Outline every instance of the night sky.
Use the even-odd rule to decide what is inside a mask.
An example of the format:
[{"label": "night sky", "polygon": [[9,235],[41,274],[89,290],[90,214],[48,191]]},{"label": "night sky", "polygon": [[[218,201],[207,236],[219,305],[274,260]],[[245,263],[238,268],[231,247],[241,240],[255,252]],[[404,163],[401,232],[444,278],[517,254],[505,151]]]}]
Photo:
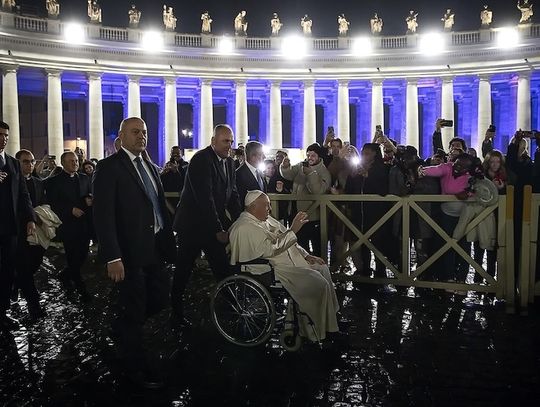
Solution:
[{"label": "night sky", "polygon": [[[233,33],[233,20],[237,13],[244,8],[247,12],[248,26],[248,35],[267,37],[270,33],[269,22],[273,12],[278,12],[284,26],[281,33],[300,32],[299,20],[306,12],[313,19],[313,35],[318,37],[337,36],[337,14],[344,13],[351,23],[351,35],[369,33],[369,18],[377,11],[384,21],[383,35],[400,35],[405,33],[406,27],[404,20],[410,9],[418,10],[419,32],[441,27],[440,19],[447,8],[452,8],[456,15],[455,31],[476,30],[480,25],[479,13],[486,2],[494,13],[493,26],[514,25],[519,21],[520,14],[514,0],[448,0],[443,2],[432,0],[346,0],[290,0],[286,1],[268,0],[204,0],[200,1],[166,0],[166,5],[174,7],[175,14],[178,19],[177,32],[200,33],[200,14],[207,9],[214,21],[212,28],[214,34]],[[131,4],[135,4],[142,11],[141,28],[162,28],[162,10],[163,2],[152,0],[99,0],[103,13],[103,25],[125,27],[128,23],[127,12]],[[83,22],[89,20],[86,14],[87,4],[86,0],[60,0],[62,20],[77,20]],[[26,14],[45,14],[45,0],[17,0],[17,4],[22,6],[22,11]],[[537,5],[540,15],[540,1]]]}]

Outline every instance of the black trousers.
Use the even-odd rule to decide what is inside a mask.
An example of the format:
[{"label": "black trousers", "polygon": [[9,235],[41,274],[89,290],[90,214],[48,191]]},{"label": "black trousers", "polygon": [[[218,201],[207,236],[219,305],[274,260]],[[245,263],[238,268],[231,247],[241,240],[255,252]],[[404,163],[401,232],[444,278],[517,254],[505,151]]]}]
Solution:
[{"label": "black trousers", "polygon": [[37,246],[31,245],[24,239],[20,237],[17,243],[16,259],[15,264],[16,271],[15,284],[15,288],[21,290],[23,296],[30,305],[37,305],[39,302],[39,294],[35,285],[34,279],[34,275],[38,270],[42,262],[45,250],[42,246],[38,245]]},{"label": "black trousers", "polygon": [[82,280],[80,271],[88,255],[89,249],[89,236],[85,233],[79,233],[77,234],[69,234],[63,239],[63,243],[65,251],[67,267],[64,272],[73,282],[81,282]]},{"label": "black trousers", "polygon": [[196,260],[203,250],[215,277],[219,280],[225,277],[229,274],[229,260],[225,250],[226,245],[219,242],[214,235],[207,236],[182,234],[179,237],[179,247],[177,253],[176,268],[173,280],[171,295],[172,308],[174,313],[179,316],[183,314],[183,296],[191,275]]},{"label": "black trousers", "polygon": [[14,281],[15,265],[15,259],[17,240],[16,235],[0,235],[0,316],[5,315],[5,312],[9,309],[11,293]]},{"label": "black trousers", "polygon": [[167,307],[169,303],[169,277],[165,269],[165,263],[161,263],[144,267],[131,267],[125,264],[125,278],[114,287],[113,294],[115,303],[116,317],[112,326],[116,344],[121,358],[128,369],[134,369],[141,370],[146,362],[146,356],[143,345],[143,329],[146,319]]},{"label": "black trousers", "polygon": [[[320,221],[310,221],[304,225],[297,234],[298,244],[313,255],[316,256],[321,257],[321,246],[320,225]],[[310,248],[309,242],[311,242],[312,251]]]}]

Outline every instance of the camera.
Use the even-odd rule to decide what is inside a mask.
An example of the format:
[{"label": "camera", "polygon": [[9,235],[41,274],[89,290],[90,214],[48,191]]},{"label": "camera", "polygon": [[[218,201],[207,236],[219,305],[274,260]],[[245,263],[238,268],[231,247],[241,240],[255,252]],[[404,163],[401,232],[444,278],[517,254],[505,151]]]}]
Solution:
[{"label": "camera", "polygon": [[453,127],[454,122],[451,120],[441,119],[440,122],[440,126],[443,127]]},{"label": "camera", "polygon": [[491,124],[488,129],[488,133],[489,132],[495,133],[496,131],[496,126],[492,124]]}]

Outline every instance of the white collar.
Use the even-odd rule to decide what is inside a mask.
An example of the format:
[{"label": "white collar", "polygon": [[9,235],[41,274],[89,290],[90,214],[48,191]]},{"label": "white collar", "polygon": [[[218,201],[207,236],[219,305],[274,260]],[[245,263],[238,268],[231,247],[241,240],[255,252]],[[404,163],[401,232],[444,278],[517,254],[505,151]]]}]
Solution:
[{"label": "white collar", "polygon": [[5,162],[5,158],[6,154],[4,149],[1,153],[0,151],[0,157],[1,155],[4,159]]},{"label": "white collar", "polygon": [[255,177],[256,177],[256,174],[258,170],[246,160],[245,163],[248,167]]},{"label": "white collar", "polygon": [[228,158],[223,158],[218,155],[215,150],[213,146],[211,144],[211,147],[218,160],[221,164],[221,162],[226,162],[226,159]]},{"label": "white collar", "polygon": [[134,161],[137,157],[141,157],[141,154],[137,155],[135,155],[124,147],[122,146],[121,148],[127,153],[131,161]]}]

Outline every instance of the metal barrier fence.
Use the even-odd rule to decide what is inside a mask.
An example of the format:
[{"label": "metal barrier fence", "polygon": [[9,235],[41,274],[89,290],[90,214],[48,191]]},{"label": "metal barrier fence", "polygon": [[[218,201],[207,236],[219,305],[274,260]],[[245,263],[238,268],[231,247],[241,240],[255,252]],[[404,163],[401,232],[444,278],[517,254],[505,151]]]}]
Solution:
[{"label": "metal barrier fence", "polygon": [[533,303],[536,296],[540,295],[540,281],[536,282],[537,252],[538,224],[540,208],[540,194],[532,194],[532,186],[526,186],[524,190],[523,205],[522,235],[520,255],[520,262],[518,284],[518,290],[520,297],[520,305],[524,313],[528,305]]}]

